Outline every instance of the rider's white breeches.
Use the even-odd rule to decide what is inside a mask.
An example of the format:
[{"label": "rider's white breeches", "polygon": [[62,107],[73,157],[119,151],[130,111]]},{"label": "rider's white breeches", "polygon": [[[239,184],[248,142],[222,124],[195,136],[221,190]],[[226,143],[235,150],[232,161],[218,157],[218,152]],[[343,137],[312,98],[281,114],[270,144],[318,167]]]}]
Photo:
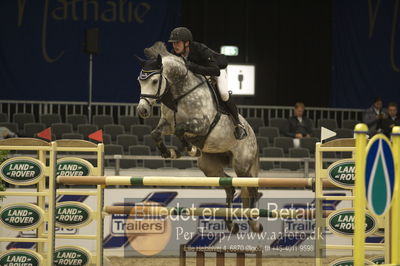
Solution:
[{"label": "rider's white breeches", "polygon": [[221,99],[225,102],[229,100],[229,95],[230,97],[228,90],[228,86],[227,73],[226,69],[221,69],[220,72],[220,76],[217,77],[217,81],[219,93],[221,97]]}]

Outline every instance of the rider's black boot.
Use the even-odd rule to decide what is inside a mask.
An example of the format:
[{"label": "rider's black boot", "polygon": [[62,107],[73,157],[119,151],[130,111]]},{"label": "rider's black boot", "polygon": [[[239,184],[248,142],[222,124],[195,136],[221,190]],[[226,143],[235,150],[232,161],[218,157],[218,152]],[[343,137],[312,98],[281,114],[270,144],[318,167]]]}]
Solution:
[{"label": "rider's black boot", "polygon": [[232,118],[235,128],[234,134],[236,139],[240,140],[246,137],[247,135],[247,133],[244,127],[240,122],[238,114],[238,111],[236,106],[232,99],[231,95],[228,100],[225,103],[230,114]]}]

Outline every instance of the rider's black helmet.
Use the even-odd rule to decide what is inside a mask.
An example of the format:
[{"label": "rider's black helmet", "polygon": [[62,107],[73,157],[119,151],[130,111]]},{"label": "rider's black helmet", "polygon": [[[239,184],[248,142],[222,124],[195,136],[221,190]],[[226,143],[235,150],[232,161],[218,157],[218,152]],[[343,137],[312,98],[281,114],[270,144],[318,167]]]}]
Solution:
[{"label": "rider's black helmet", "polygon": [[192,33],[191,32],[188,28],[184,27],[177,27],[171,31],[170,36],[168,42],[187,41],[193,41]]}]

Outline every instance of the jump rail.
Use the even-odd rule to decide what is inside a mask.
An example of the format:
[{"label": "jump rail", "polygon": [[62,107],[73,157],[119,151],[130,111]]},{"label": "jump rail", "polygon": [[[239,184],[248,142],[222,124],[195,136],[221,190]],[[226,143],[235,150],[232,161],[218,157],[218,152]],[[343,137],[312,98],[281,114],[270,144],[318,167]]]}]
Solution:
[{"label": "jump rail", "polygon": [[[204,186],[219,186],[228,187],[232,186],[237,187],[258,187],[281,188],[314,188],[315,182],[314,178],[263,178],[241,177],[236,178],[218,177],[176,177],[154,176],[139,177],[123,176],[89,176],[85,177],[75,176],[57,176],[57,182],[59,183],[69,185],[103,185],[107,186],[114,185],[143,186],[189,186],[193,187]],[[325,179],[324,183],[324,187],[337,187]]]}]

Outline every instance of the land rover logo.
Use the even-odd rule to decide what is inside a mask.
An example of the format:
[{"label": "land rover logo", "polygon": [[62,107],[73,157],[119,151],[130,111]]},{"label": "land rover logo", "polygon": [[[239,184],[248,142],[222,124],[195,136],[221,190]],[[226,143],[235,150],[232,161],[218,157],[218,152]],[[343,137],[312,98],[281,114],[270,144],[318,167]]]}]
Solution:
[{"label": "land rover logo", "polygon": [[[350,257],[346,257],[348,258],[344,258],[338,259],[334,261],[329,264],[331,266],[353,266],[354,264],[354,259]],[[371,265],[374,263],[370,262],[372,261],[366,260],[364,261],[364,265]]]},{"label": "land rover logo", "polygon": [[[331,231],[338,234],[342,236],[350,236],[350,237],[354,235],[354,217],[355,217],[353,209],[344,209],[331,213],[328,217],[328,225]],[[365,231],[366,235],[374,233],[377,229],[377,220],[370,214],[366,211],[366,220]]]},{"label": "land rover logo", "polygon": [[350,188],[354,187],[355,179],[355,164],[354,160],[350,160],[346,159],[347,160],[341,160],[334,163],[328,168],[328,176],[331,181],[331,182],[340,187],[346,188]]},{"label": "land rover logo", "polygon": [[38,266],[42,265],[43,257],[39,254],[30,250],[24,249],[15,249],[2,253],[0,256],[0,265],[11,266],[23,266],[27,265],[32,266]]},{"label": "land rover logo", "polygon": [[5,181],[12,184],[19,185],[29,185],[37,183],[44,175],[44,167],[43,163],[36,159],[28,157],[18,157],[12,158],[7,160],[1,164],[0,169],[0,175],[3,179]]},{"label": "land rover logo", "polygon": [[65,158],[59,159],[57,162],[57,169],[56,176],[90,176],[93,168],[93,166],[87,161],[79,158],[67,157]]},{"label": "land rover logo", "polygon": [[11,229],[16,230],[21,230],[23,231],[36,229],[42,222],[44,214],[44,212],[42,209],[35,205],[27,203],[26,204],[18,203],[16,204],[12,204],[4,206],[0,211],[0,223]]},{"label": "land rover logo", "polygon": [[385,264],[385,258],[382,256],[378,256],[374,257],[368,259],[373,263],[378,265]]},{"label": "land rover logo", "polygon": [[56,225],[65,228],[78,228],[86,225],[91,222],[92,219],[91,210],[88,206],[82,203],[78,202],[68,201],[70,202],[62,202],[57,204],[56,209]]},{"label": "land rover logo", "polygon": [[92,262],[90,262],[91,255],[89,251],[83,248],[71,246],[64,246],[56,248],[54,258],[54,266],[68,265],[81,266],[88,265]]}]

